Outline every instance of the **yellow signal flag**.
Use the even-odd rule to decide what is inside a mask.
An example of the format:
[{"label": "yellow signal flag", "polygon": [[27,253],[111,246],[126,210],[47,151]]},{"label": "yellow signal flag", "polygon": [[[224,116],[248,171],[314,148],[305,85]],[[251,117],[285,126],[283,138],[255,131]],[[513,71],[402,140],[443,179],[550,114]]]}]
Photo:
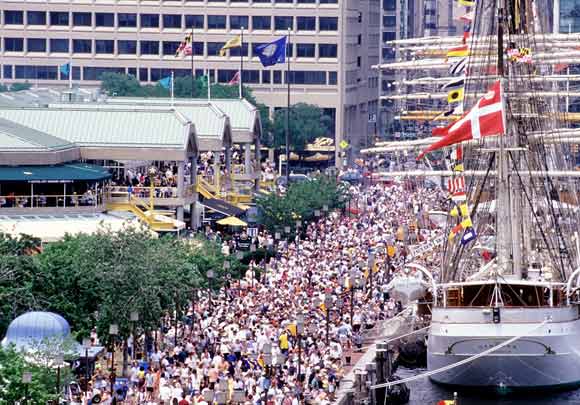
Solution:
[{"label": "yellow signal flag", "polygon": [[458,3],[463,6],[470,7],[476,6],[475,5],[475,1],[465,0],[458,0]]},{"label": "yellow signal flag", "polygon": [[456,206],[452,208],[450,212],[450,216],[453,217],[458,217],[459,213],[459,211],[457,207],[458,206]]},{"label": "yellow signal flag", "polygon": [[232,38],[226,42],[222,48],[220,49],[219,54],[222,57],[226,55],[226,50],[233,48],[242,47],[241,36],[238,35],[233,38]]},{"label": "yellow signal flag", "polygon": [[321,303],[319,307],[321,311],[326,312],[326,307],[324,303]]},{"label": "yellow signal flag", "polygon": [[448,99],[448,103],[454,103],[462,101],[464,98],[464,88],[460,88],[452,90],[448,93],[447,101]]},{"label": "yellow signal flag", "polygon": [[468,207],[466,203],[461,203],[459,207],[460,208],[461,216],[463,217],[467,217],[469,216],[469,212]]},{"label": "yellow signal flag", "polygon": [[287,326],[288,331],[293,335],[291,336],[297,336],[297,325],[294,323],[292,323]]},{"label": "yellow signal flag", "polygon": [[473,226],[472,222],[470,218],[465,218],[461,223],[461,227],[464,229],[468,228]]},{"label": "yellow signal flag", "polygon": [[458,172],[464,172],[464,166],[461,162],[461,164],[458,164],[454,166],[453,171]]}]

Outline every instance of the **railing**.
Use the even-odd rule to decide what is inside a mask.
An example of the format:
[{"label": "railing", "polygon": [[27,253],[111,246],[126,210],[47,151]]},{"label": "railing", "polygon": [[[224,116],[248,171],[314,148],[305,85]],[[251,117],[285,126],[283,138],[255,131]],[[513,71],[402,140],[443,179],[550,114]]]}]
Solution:
[{"label": "railing", "polygon": [[[155,198],[178,198],[178,191],[177,187],[154,187],[153,190]],[[111,197],[128,197],[129,187],[117,186],[113,186],[108,189]],[[132,195],[141,198],[150,198],[151,187],[132,187]]]},{"label": "railing", "polygon": [[84,195],[68,194],[44,195],[45,194],[33,195],[8,195],[0,196],[0,209],[5,209],[9,208],[22,209],[45,208],[71,208],[94,207],[102,205],[106,199],[105,193],[99,193],[97,194],[82,194]]}]

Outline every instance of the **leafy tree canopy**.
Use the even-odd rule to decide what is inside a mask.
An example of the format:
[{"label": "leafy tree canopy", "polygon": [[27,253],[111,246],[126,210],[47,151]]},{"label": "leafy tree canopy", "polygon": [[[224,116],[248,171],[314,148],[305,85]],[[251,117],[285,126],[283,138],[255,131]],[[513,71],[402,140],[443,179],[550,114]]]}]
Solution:
[{"label": "leafy tree canopy", "polygon": [[[331,118],[323,114],[322,109],[314,105],[303,103],[299,103],[291,106],[290,111],[289,123],[290,135],[290,148],[296,150],[303,150],[307,144],[319,137],[329,135],[331,124]],[[286,107],[276,111],[273,124],[274,140],[274,146],[279,147],[285,145],[286,123]]]}]

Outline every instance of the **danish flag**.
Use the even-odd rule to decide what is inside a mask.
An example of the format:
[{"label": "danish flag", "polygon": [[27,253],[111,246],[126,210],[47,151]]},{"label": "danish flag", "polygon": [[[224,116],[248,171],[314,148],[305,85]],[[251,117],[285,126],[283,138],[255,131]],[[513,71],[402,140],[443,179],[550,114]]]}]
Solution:
[{"label": "danish flag", "polygon": [[435,128],[432,132],[433,136],[443,136],[441,139],[432,144],[419,155],[418,160],[426,154],[432,151],[468,140],[479,139],[482,137],[504,135],[505,129],[503,99],[501,84],[498,79],[489,89],[487,93],[482,97],[470,111],[465,114],[457,121],[444,128]]}]

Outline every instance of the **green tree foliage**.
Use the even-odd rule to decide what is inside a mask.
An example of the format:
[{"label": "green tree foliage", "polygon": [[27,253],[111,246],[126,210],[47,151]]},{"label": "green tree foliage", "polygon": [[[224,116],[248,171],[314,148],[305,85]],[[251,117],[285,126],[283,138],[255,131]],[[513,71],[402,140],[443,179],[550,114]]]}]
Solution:
[{"label": "green tree foliage", "polygon": [[[170,90],[163,87],[159,84],[153,85],[142,85],[134,76],[118,73],[105,73],[100,76],[101,84],[101,89],[107,94],[111,96],[126,97],[170,97]],[[243,91],[244,98],[257,107],[259,111],[262,124],[262,134],[261,143],[265,146],[272,146],[273,123],[270,118],[268,107],[263,104],[258,103],[251,88],[244,86]],[[239,89],[237,85],[216,84],[212,84],[211,89],[211,96],[216,99],[223,98],[229,99],[239,97]],[[174,81],[174,96],[177,98],[192,98],[192,82],[191,77],[176,77]],[[208,93],[207,88],[207,79],[204,75],[203,77],[196,77],[193,82],[193,98],[207,98]]]},{"label": "green tree foliage", "polygon": [[[13,404],[18,402],[23,403],[21,400],[25,397],[26,392],[28,392],[27,400],[29,404],[45,404],[47,401],[56,399],[56,369],[51,368],[27,362],[22,354],[16,351],[12,348],[0,348],[0,404]],[[30,372],[32,376],[31,383],[27,386],[22,381],[23,372]],[[70,374],[63,368],[61,371],[61,384],[70,380]]]},{"label": "green tree foliage", "polygon": [[29,90],[32,86],[29,82],[25,82],[23,83],[13,83],[10,87],[10,91],[16,92],[20,91]]},{"label": "green tree foliage", "polygon": [[[306,145],[319,137],[328,135],[331,124],[331,118],[323,114],[322,109],[317,106],[304,103],[299,103],[291,106],[289,119],[290,127],[290,147],[294,150],[303,150]],[[273,124],[274,142],[274,147],[279,147],[285,145],[286,123],[286,107],[276,111]]]},{"label": "green tree foliage", "polygon": [[[118,324],[120,337],[127,337],[132,329],[130,318],[131,311],[139,312],[139,321],[137,327],[141,330],[150,330],[158,326],[161,318],[177,309],[182,313],[191,299],[193,289],[207,286],[206,271],[211,268],[219,279],[223,272],[225,258],[216,244],[208,241],[185,241],[171,237],[154,237],[147,229],[135,228],[117,232],[104,230],[92,235],[67,236],[61,241],[47,245],[41,253],[34,256],[23,254],[27,249],[13,247],[14,243],[29,243],[27,238],[15,241],[5,235],[0,235],[0,264],[12,259],[15,265],[7,267],[11,270],[3,282],[0,278],[0,302],[1,336],[11,319],[29,310],[46,310],[58,313],[70,322],[73,330],[79,339],[87,335],[95,325],[101,336],[106,336],[110,323]],[[236,275],[243,271],[243,266],[232,257],[229,271]],[[221,284],[217,282],[211,285],[216,288]]]},{"label": "green tree foliage", "polygon": [[311,180],[295,183],[291,183],[285,195],[278,195],[274,193],[258,198],[257,202],[260,212],[260,222],[271,232],[282,231],[286,225],[295,230],[296,220],[309,221],[314,219],[316,210],[322,211],[325,205],[330,210],[338,208],[344,208],[345,204],[349,197],[347,187],[333,177],[321,175]]}]

